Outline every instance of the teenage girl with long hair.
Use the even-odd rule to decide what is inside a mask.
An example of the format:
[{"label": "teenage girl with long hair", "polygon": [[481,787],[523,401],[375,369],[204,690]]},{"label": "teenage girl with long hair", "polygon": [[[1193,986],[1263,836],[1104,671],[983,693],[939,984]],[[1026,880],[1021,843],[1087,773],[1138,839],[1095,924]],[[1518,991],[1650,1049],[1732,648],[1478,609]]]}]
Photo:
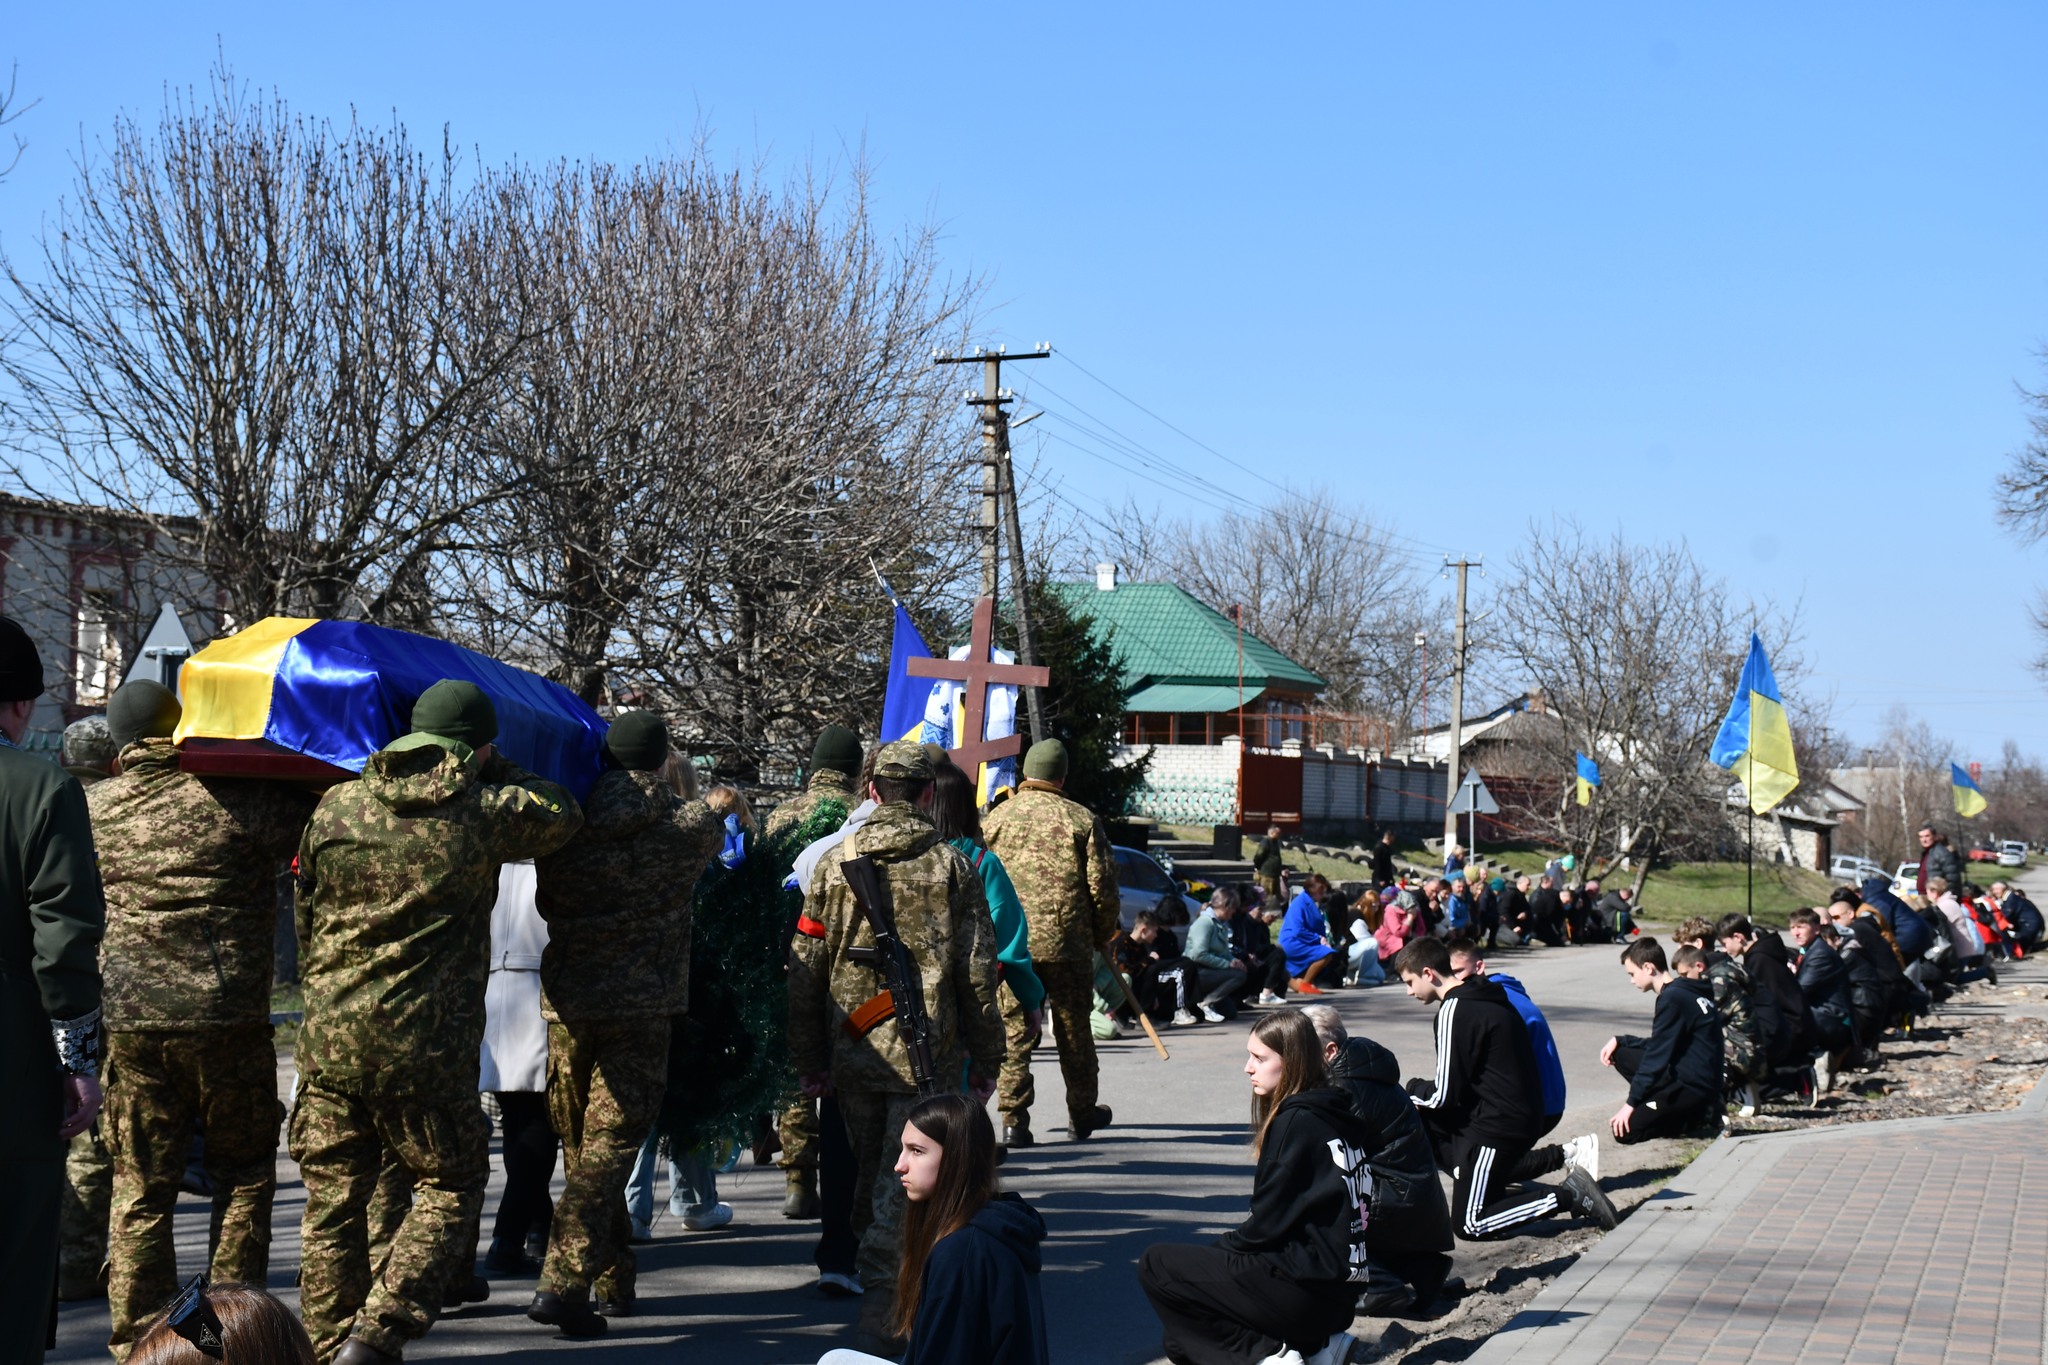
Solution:
[{"label": "teenage girl with long hair", "polygon": [[1279,1010],[1262,1017],[1248,1038],[1246,1072],[1251,1084],[1253,1149],[1256,1165],[1249,1215],[1241,1226],[1212,1245],[1154,1244],[1141,1257],[1140,1280],[1163,1324],[1165,1355],[1178,1365],[1342,1365],[1356,1344],[1348,1333],[1360,1287],[1366,1280],[1365,1224],[1371,1191],[1366,1132],[1341,1091],[1327,1084],[1321,1045],[1311,1022],[1298,1010]]},{"label": "teenage girl with long hair", "polygon": [[[1039,1279],[1043,1220],[1021,1197],[996,1191],[995,1134],[984,1107],[964,1094],[942,1093],[919,1100],[907,1116],[895,1172],[904,1187],[907,1203],[892,1330],[909,1338],[902,1365],[948,1365],[966,1360],[988,1365],[1047,1365],[1047,1337]],[[880,1357],[841,1348],[828,1353],[818,1365],[892,1365]]]}]

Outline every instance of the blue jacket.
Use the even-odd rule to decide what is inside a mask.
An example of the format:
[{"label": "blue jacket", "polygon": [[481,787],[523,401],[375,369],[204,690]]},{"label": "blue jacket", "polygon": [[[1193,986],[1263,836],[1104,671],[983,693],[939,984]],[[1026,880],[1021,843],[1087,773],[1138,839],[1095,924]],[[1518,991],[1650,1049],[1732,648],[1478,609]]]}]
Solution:
[{"label": "blue jacket", "polygon": [[1463,930],[1469,928],[1471,924],[1470,904],[1466,897],[1453,893],[1447,897],[1445,919],[1447,927],[1452,930]]},{"label": "blue jacket", "polygon": [[1281,925],[1279,945],[1284,954],[1290,975],[1299,976],[1317,961],[1335,952],[1326,942],[1327,923],[1316,901],[1303,889],[1296,892],[1290,902]]},{"label": "blue jacket", "polygon": [[1862,899],[1884,918],[1902,954],[1909,964],[1923,956],[1934,944],[1934,933],[1923,918],[1892,893],[1889,879],[1879,876],[1866,879],[1861,888]]},{"label": "blue jacket", "polygon": [[1554,1124],[1566,1107],[1566,1083],[1560,1056],[1546,1019],[1518,980],[1504,973],[1492,973],[1488,978],[1505,989],[1508,1000],[1527,1027],[1538,1070],[1544,1115]]}]

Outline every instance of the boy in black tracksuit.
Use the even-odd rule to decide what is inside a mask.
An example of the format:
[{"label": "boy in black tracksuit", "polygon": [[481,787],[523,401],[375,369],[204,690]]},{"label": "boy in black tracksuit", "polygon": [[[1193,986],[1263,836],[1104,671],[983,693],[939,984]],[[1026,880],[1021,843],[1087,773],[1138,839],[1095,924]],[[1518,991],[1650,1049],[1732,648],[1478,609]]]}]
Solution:
[{"label": "boy in black tracksuit", "polygon": [[1460,1236],[1473,1241],[1502,1236],[1520,1224],[1563,1210],[1581,1214],[1610,1229],[1618,1222],[1615,1210],[1590,1174],[1576,1165],[1567,1165],[1562,1188],[1513,1189],[1510,1175],[1540,1137],[1544,1121],[1534,1053],[1527,1028],[1500,985],[1481,976],[1462,981],[1451,976],[1448,951],[1440,940],[1420,939],[1404,947],[1393,962],[1410,996],[1426,1002],[1441,1002],[1435,1019],[1436,1061],[1434,1077],[1409,1081],[1407,1087],[1437,1146],[1439,1162],[1454,1176],[1452,1214]]},{"label": "boy in black tracksuit", "polygon": [[[1658,940],[1647,936],[1629,945],[1620,958],[1636,989],[1656,994],[1651,1036],[1646,1039],[1627,1035],[1609,1039],[1600,1058],[1631,1082],[1627,1103],[1610,1119],[1610,1129],[1618,1142],[1629,1144],[1688,1131],[1701,1122],[1722,1099],[1723,1040],[1721,1020],[1708,982],[1672,974]],[[1690,947],[1679,950],[1693,961],[1705,960],[1699,950]]]}]

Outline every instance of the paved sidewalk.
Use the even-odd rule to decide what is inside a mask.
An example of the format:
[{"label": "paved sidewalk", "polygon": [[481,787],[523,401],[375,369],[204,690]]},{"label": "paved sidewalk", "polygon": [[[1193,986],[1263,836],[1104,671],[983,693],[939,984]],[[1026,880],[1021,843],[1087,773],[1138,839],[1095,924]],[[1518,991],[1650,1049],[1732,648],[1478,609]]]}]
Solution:
[{"label": "paved sidewalk", "polygon": [[2048,1082],[2043,1082],[2014,1111],[1860,1124],[1722,1140],[1598,1244],[1471,1357],[1473,1365],[1562,1365],[1606,1360],[1616,1365],[1844,1362],[1848,1365],[2042,1364],[2048,1284]]}]

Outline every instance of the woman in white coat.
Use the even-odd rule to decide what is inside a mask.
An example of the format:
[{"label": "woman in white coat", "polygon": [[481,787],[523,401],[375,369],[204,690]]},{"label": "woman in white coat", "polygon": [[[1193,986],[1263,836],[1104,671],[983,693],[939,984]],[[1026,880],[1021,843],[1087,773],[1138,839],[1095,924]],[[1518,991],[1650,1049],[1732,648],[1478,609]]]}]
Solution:
[{"label": "woman in white coat", "polygon": [[486,996],[486,1026],[481,1056],[480,1090],[494,1094],[498,1105],[506,1180],[484,1266],[487,1275],[537,1276],[545,1252],[553,1208],[549,1192],[556,1166],[558,1142],[547,1113],[546,1088],[548,1053],[546,1024],[542,1015],[541,960],[549,935],[535,904],[535,869],[529,860],[501,867],[499,895],[492,912],[490,968]]}]

